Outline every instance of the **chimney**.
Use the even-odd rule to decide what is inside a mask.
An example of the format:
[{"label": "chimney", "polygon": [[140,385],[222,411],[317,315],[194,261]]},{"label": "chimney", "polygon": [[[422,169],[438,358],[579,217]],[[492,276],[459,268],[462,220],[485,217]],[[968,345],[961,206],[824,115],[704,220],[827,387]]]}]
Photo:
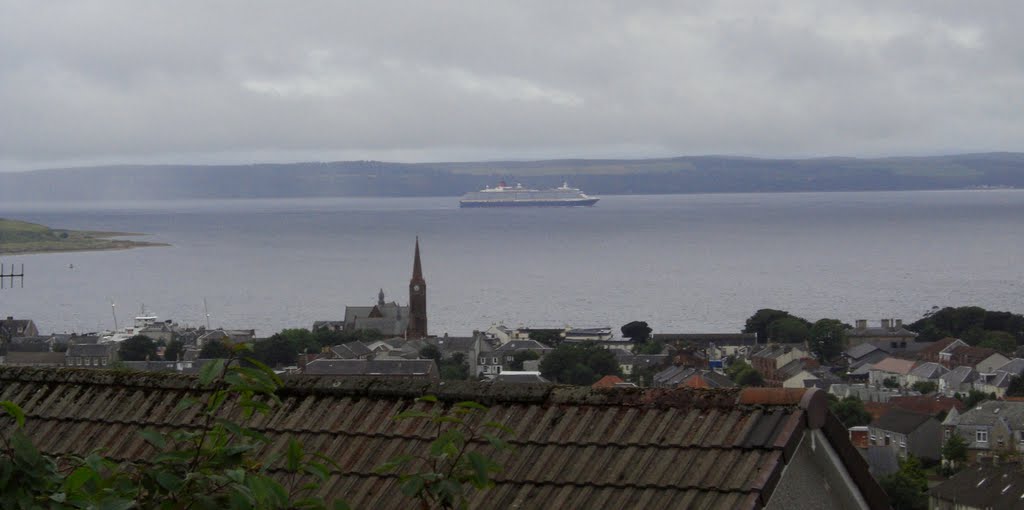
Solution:
[{"label": "chimney", "polygon": [[902,319],[894,319],[894,329],[897,329],[902,328],[903,324],[902,323]]},{"label": "chimney", "polygon": [[856,329],[866,329],[867,327],[867,320],[863,319],[859,319],[855,321]]},{"label": "chimney", "polygon": [[890,329],[891,325],[891,319],[881,319],[881,327],[885,329]]}]

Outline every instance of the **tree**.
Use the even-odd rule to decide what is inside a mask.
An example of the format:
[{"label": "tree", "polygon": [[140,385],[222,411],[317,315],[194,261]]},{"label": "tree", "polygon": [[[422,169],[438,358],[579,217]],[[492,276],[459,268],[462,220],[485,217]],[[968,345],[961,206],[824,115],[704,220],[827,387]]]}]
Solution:
[{"label": "tree", "polygon": [[974,408],[978,404],[990,398],[990,396],[981,391],[971,389],[966,396],[962,398],[966,408],[969,410]]},{"label": "tree", "polygon": [[896,377],[887,377],[882,381],[882,385],[886,388],[893,389],[898,389],[900,386],[899,382]]},{"label": "tree", "polygon": [[420,349],[419,354],[420,358],[425,359],[432,359],[439,362],[442,358],[442,354],[438,347],[433,345],[427,345]]},{"label": "tree", "polygon": [[741,386],[764,386],[764,381],[762,375],[749,364],[742,360],[737,360],[730,364],[726,370],[726,374],[732,381]]},{"label": "tree", "polygon": [[532,330],[528,334],[529,338],[550,347],[554,347],[558,346],[563,338],[562,336],[562,332],[558,330]]},{"label": "tree", "polygon": [[123,361],[140,361],[153,360],[157,359],[157,346],[154,340],[147,336],[141,335],[136,335],[121,342],[118,348],[118,356]]},{"label": "tree", "polygon": [[643,321],[633,321],[623,325],[620,329],[624,338],[629,338],[632,343],[639,344],[646,342],[650,337],[652,330],[648,325],[648,323]]},{"label": "tree", "polygon": [[515,371],[523,370],[523,365],[525,361],[536,360],[540,358],[539,354],[537,352],[530,350],[517,351],[513,356],[513,360],[510,364],[511,369]]},{"label": "tree", "polygon": [[950,474],[956,472],[967,460],[968,444],[960,434],[954,431],[943,446],[941,452],[943,460],[947,461]]},{"label": "tree", "polygon": [[995,349],[1001,353],[1012,357],[1017,347],[1017,341],[1013,334],[1003,331],[984,331],[978,346]]},{"label": "tree", "polygon": [[872,420],[871,414],[867,412],[862,401],[858,398],[854,396],[849,396],[841,399],[829,394],[829,408],[834,415],[843,423],[844,427],[849,428],[855,426],[869,425]]},{"label": "tree", "polygon": [[790,317],[792,316],[786,311],[771,309],[760,309],[746,321],[743,333],[756,333],[758,341],[763,343],[769,340],[769,335],[768,328],[771,323],[779,319]]},{"label": "tree", "polygon": [[923,510],[927,508],[928,504],[926,493],[928,489],[926,476],[918,460],[914,456],[909,456],[905,459],[900,461],[900,467],[897,472],[884,476],[878,481],[888,495],[894,510]]},{"label": "tree", "polygon": [[165,348],[163,356],[164,360],[169,361],[177,361],[184,352],[185,348],[184,343],[179,340],[175,339],[168,342]]},{"label": "tree", "polygon": [[204,359],[221,359],[228,358],[232,352],[232,347],[224,342],[217,340],[210,340],[202,348],[199,354],[199,358]]},{"label": "tree", "polygon": [[768,336],[771,341],[782,343],[802,343],[808,341],[810,337],[810,329],[809,324],[806,320],[796,317],[791,316],[778,319],[769,324],[768,329]]},{"label": "tree", "polygon": [[653,355],[662,354],[664,350],[664,343],[657,340],[648,340],[644,342],[634,345],[634,353],[636,354]]},{"label": "tree", "polygon": [[442,359],[436,360],[439,368],[440,378],[447,380],[467,380],[469,377],[469,366],[465,359],[465,355],[461,352],[457,352],[447,359]]},{"label": "tree", "polygon": [[973,345],[982,342],[993,332],[1004,332],[1014,337],[1015,345],[1024,343],[1024,315],[1007,312],[989,311],[977,306],[967,306],[963,307],[948,307],[931,311],[923,318],[906,327],[919,333],[918,341],[934,341],[946,337],[960,338]]},{"label": "tree", "polygon": [[911,389],[920,393],[923,395],[932,393],[938,390],[938,384],[932,381],[926,381],[922,380],[914,383],[911,387]]},{"label": "tree", "polygon": [[589,386],[605,375],[621,375],[615,355],[608,350],[596,345],[563,343],[544,357],[540,364],[540,371],[545,378],[564,384],[584,385]]},{"label": "tree", "polygon": [[298,351],[295,340],[288,338],[281,334],[276,334],[268,338],[253,343],[253,357],[262,363],[271,367],[293,365],[297,362],[298,356]]},{"label": "tree", "polygon": [[1018,377],[1013,377],[1010,382],[1005,396],[1018,397],[1024,397],[1024,377]]},{"label": "tree", "polygon": [[837,319],[822,319],[815,322],[810,329],[810,350],[823,362],[827,363],[839,357],[845,347],[846,341],[846,331],[850,327]]}]

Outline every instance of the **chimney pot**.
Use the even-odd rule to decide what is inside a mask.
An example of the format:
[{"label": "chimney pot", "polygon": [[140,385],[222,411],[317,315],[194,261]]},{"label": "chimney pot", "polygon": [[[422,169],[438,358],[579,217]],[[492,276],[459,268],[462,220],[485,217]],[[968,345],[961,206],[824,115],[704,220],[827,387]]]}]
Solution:
[{"label": "chimney pot", "polygon": [[891,328],[891,320],[889,319],[882,319],[881,322],[881,327],[887,329]]}]

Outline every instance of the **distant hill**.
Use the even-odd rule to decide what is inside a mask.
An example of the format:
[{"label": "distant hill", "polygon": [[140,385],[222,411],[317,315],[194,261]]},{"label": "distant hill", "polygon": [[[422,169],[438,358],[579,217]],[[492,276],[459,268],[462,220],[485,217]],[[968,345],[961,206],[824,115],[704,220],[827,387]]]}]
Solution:
[{"label": "distant hill", "polygon": [[671,193],[895,190],[961,189],[975,187],[1024,187],[1024,153],[985,153],[927,157],[774,159],[708,156],[629,160],[566,160],[406,164],[369,161],[314,163],[203,166],[187,165],[130,165],[43,170],[15,173],[0,173],[0,200],[146,200],[159,199],[359,196],[454,196],[502,181],[536,187],[558,186],[564,179],[591,194],[648,194]]}]

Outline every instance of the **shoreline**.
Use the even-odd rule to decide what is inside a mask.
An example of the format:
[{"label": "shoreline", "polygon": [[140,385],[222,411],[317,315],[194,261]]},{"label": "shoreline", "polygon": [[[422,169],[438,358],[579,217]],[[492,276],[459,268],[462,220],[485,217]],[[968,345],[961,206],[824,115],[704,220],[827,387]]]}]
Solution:
[{"label": "shoreline", "polygon": [[137,248],[160,247],[168,247],[173,245],[168,243],[133,241],[123,241],[132,244],[128,245],[120,245],[97,247],[61,247],[39,248],[33,248],[22,250],[17,249],[9,250],[6,247],[0,246],[0,255],[12,256],[19,255],[28,255],[58,253],[81,252],[112,251],[117,251],[128,250]]}]

